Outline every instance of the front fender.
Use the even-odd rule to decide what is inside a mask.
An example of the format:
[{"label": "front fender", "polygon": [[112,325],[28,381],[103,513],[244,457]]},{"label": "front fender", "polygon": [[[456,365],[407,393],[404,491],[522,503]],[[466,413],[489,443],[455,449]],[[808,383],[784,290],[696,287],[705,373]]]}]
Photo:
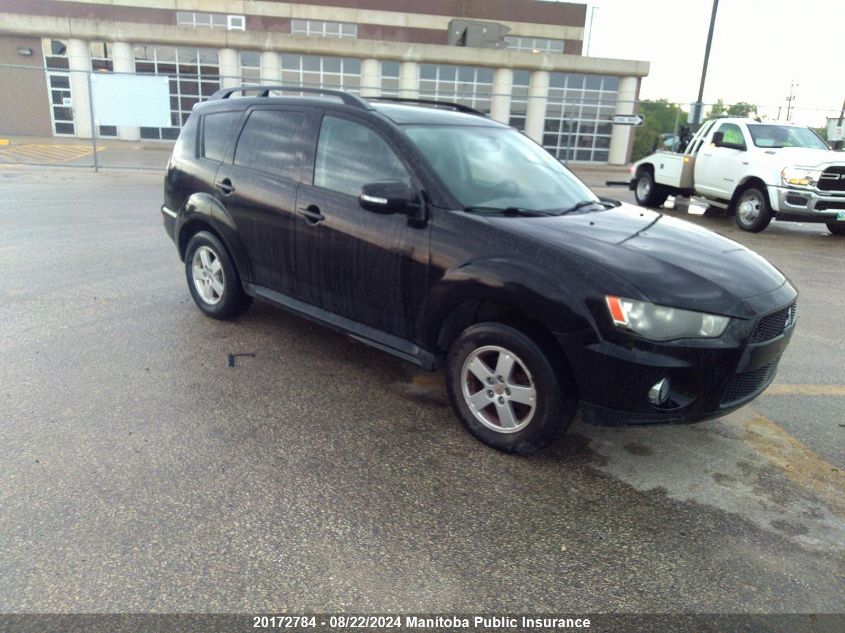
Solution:
[{"label": "front fender", "polygon": [[176,241],[179,247],[179,256],[184,259],[184,251],[189,237],[189,233],[193,233],[197,224],[203,224],[209,227],[220,237],[233,259],[242,281],[249,281],[253,279],[251,262],[246,249],[239,236],[236,224],[228,211],[213,195],[203,192],[192,194],[187,200],[183,207],[178,211],[176,233]]},{"label": "front fender", "polygon": [[471,262],[448,271],[433,285],[424,304],[418,328],[418,336],[423,348],[436,351],[440,330],[447,317],[462,305],[480,301],[492,301],[510,306],[538,321],[550,331],[558,333],[573,333],[591,327],[593,321],[585,303],[560,277],[521,262],[499,257],[492,257]]}]

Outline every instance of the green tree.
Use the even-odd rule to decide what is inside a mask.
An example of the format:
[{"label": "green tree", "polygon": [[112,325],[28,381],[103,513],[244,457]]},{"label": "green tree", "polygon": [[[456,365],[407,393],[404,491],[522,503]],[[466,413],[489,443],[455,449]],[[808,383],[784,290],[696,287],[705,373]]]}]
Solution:
[{"label": "green tree", "polygon": [[632,160],[635,161],[649,154],[654,150],[655,144],[660,145],[661,134],[670,134],[675,133],[675,125],[677,120],[679,126],[686,124],[687,114],[678,104],[668,102],[667,99],[647,100],[639,102],[639,113],[645,118],[642,126],[636,129],[632,153]]},{"label": "green tree", "polygon": [[746,102],[738,102],[730,106],[726,106],[721,98],[711,106],[706,118],[711,119],[724,116],[743,117],[747,117],[757,113],[757,106]]}]

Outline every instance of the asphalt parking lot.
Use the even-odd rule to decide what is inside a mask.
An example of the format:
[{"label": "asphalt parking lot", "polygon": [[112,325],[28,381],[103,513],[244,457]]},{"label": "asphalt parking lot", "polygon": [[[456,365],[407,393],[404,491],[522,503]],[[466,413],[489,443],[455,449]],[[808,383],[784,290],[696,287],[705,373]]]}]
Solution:
[{"label": "asphalt parking lot", "polygon": [[[845,342],[840,301],[845,294],[845,239],[829,236],[823,225],[774,224],[758,236],[740,233],[729,219],[667,210],[741,241],[780,267],[801,291],[798,326],[774,386],[751,405],[721,420],[689,426],[609,429],[577,423],[553,448],[530,458],[506,456],[487,448],[466,434],[447,406],[441,379],[305,321],[258,303],[236,322],[212,322],[193,307],[174,247],[160,225],[161,174],[3,167],[0,175],[0,612],[373,611],[460,612],[845,612]],[[599,187],[599,193],[630,200],[630,191]],[[587,172],[586,181],[603,184],[601,172]]]}]

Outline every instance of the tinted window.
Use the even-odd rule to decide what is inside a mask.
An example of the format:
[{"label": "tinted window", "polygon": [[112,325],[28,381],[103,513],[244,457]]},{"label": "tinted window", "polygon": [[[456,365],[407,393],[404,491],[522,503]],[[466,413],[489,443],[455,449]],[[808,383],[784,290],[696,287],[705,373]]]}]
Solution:
[{"label": "tinted window", "polygon": [[281,110],[256,110],[251,113],[238,140],[235,156],[235,164],[265,172],[273,175],[291,179],[298,179],[300,172],[300,163],[298,153],[297,136],[305,123],[305,114],[301,112]]},{"label": "tinted window", "polygon": [[222,161],[229,142],[235,132],[236,125],[241,116],[242,112],[224,112],[205,115],[203,119],[203,156],[211,160]]},{"label": "tinted window", "polygon": [[718,130],[723,133],[723,143],[740,146],[744,146],[745,142],[741,131],[738,125],[729,123],[724,123]]},{"label": "tinted window", "polygon": [[357,196],[363,184],[383,180],[399,180],[410,183],[408,172],[384,140],[373,131],[365,126],[343,119],[327,116],[323,120],[318,143],[314,180],[314,185],[351,195]]}]

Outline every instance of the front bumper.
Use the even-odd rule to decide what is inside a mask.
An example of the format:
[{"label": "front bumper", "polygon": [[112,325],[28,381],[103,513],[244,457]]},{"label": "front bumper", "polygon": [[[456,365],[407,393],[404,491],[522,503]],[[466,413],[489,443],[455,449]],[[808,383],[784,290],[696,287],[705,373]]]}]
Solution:
[{"label": "front bumper", "polygon": [[845,192],[836,193],[804,188],[781,187],[769,186],[769,195],[773,210],[777,213],[779,219],[793,219],[808,222],[825,222],[837,221],[837,215],[845,214]]},{"label": "front bumper", "polygon": [[[774,379],[779,361],[791,338],[794,328],[794,321],[778,333],[758,342],[752,342],[752,336],[766,318],[777,314],[795,302],[796,292],[786,283],[780,291],[767,298],[767,305],[755,320],[734,319],[720,339],[687,340],[661,343],[630,339],[627,345],[586,332],[558,338],[576,374],[583,417],[586,422],[599,425],[674,423],[690,423],[723,416],[741,407],[760,395]],[[653,404],[647,395],[654,384],[666,377],[671,385],[668,400],[660,405]]]}]

